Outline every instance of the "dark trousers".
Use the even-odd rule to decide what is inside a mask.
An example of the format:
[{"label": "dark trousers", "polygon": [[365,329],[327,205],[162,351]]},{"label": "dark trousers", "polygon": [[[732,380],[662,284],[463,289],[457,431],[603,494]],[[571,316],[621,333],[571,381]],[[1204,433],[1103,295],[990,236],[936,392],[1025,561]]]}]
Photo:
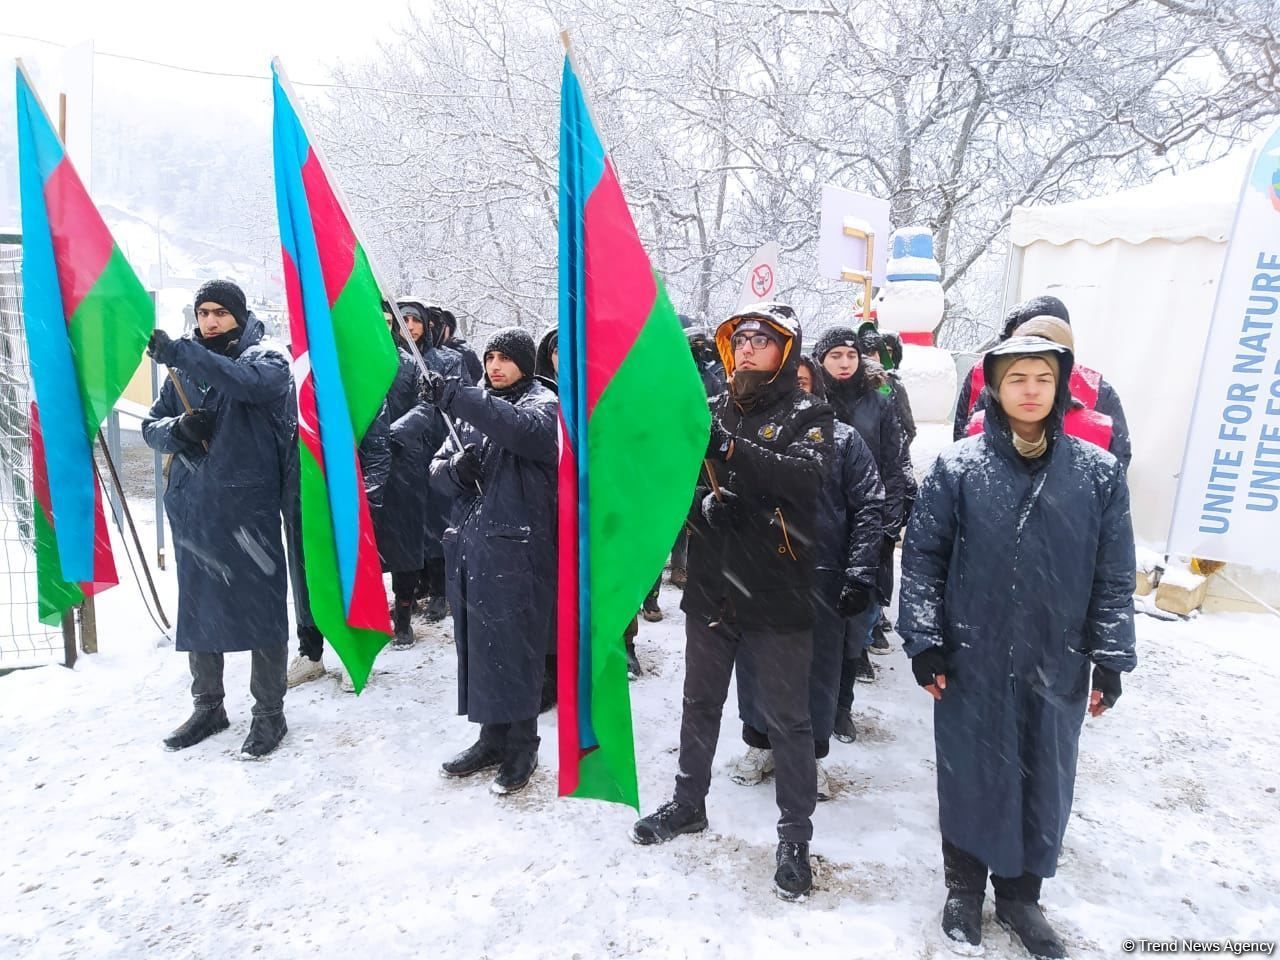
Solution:
[{"label": "dark trousers", "polygon": [[859,616],[845,620],[846,642],[840,677],[837,704],[837,713],[846,713],[851,710],[855,697],[855,664],[870,645],[873,626],[878,622],[881,612],[880,608],[873,603]]},{"label": "dark trousers", "polygon": [[[975,857],[943,839],[942,844],[945,882],[948,890],[968,894],[985,895],[988,872],[986,865]],[[1031,903],[1039,902],[1042,878],[1025,872],[1020,877],[1009,878],[991,875],[991,880],[997,897],[1001,899]]]},{"label": "dark trousers", "polygon": [[673,570],[687,568],[688,542],[689,536],[687,526],[682,525],[677,537],[671,553],[670,563]]},{"label": "dark trousers", "polygon": [[484,745],[500,747],[507,758],[512,758],[528,751],[537,751],[541,738],[537,735],[538,719],[536,715],[531,719],[509,723],[489,724],[482,724],[479,739]]},{"label": "dark trousers", "polygon": [[683,804],[701,809],[709,792],[713,759],[735,658],[749,659],[755,675],[757,704],[767,724],[774,753],[776,798],[779,809],[778,836],[783,841],[809,842],[813,832],[811,819],[816,803],[816,770],[808,701],[812,636],[810,630],[780,632],[720,623],[710,626],[691,618],[686,621],[686,656],[679,760],[674,799]]},{"label": "dark trousers", "polygon": [[[282,715],[285,692],[289,644],[282,643],[252,650],[250,690],[255,702],[252,711],[254,716],[269,717]],[[192,679],[191,690],[195,706],[199,709],[211,709],[221,705],[224,699],[223,673],[224,669],[224,654],[189,652],[189,663]]]}]

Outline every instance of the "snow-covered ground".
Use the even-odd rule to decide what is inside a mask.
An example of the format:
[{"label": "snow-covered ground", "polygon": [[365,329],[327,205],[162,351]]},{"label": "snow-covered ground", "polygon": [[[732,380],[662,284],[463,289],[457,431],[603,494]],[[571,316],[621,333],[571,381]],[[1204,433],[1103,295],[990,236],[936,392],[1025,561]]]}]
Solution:
[{"label": "snow-covered ground", "polygon": [[[0,957],[186,957],[731,958],[948,956],[936,931],[942,897],[929,700],[915,686],[902,653],[876,658],[880,681],[857,687],[858,743],[834,745],[828,763],[839,793],[816,814],[816,891],[806,904],[783,904],[771,893],[776,813],[771,785],[746,789],[727,780],[725,766],[742,748],[732,699],[723,725],[706,833],[654,849],[629,843],[631,810],[555,797],[555,713],[543,716],[542,766],[529,789],[509,799],[493,797],[484,777],[453,783],[438,776],[438,763],[471,741],[474,730],[454,714],[454,656],[446,629],[418,622],[419,644],[408,652],[386,651],[364,696],[343,694],[333,676],[290,692],[285,704],[291,733],[274,757],[256,764],[234,760],[249,720],[248,655],[227,657],[229,730],[186,752],[166,753],[160,739],[189,712],[185,658],[157,644],[130,582],[100,598],[100,655],[82,658],[74,672],[53,666],[0,677],[0,905]],[[1280,929],[1280,699],[1275,696],[1278,623],[1260,616],[1210,615],[1188,623],[1139,619],[1140,661],[1115,712],[1085,724],[1076,805],[1058,877],[1045,885],[1045,908],[1076,957],[1119,957],[1126,937],[1275,938]],[[664,623],[642,625],[638,651],[650,674],[632,685],[643,804],[649,809],[668,797],[676,762],[683,647],[678,591],[663,587]],[[994,922],[988,900],[987,957],[1026,956]],[[162,586],[172,613],[172,571]]]}]

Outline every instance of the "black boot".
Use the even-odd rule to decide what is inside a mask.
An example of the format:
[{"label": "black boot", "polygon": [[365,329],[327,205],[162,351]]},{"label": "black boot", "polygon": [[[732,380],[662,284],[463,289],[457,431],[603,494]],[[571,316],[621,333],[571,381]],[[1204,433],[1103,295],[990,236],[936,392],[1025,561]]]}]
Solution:
[{"label": "black boot", "polygon": [[833,730],[833,734],[837,740],[847,743],[855,742],[857,734],[850,710],[838,711]]},{"label": "black boot", "polygon": [[673,800],[664,804],[655,812],[635,822],[631,834],[632,841],[643,846],[666,842],[681,834],[701,832],[707,828],[708,824],[704,807],[692,808]]},{"label": "black boot", "polygon": [[219,732],[228,728],[229,722],[223,705],[219,704],[215,707],[197,707],[189,718],[168,736],[164,740],[165,747],[172,752],[190,747]]},{"label": "black boot", "polygon": [[241,749],[241,757],[255,759],[266,756],[276,749],[287,733],[287,725],[283,713],[270,716],[253,716],[249,733]]},{"label": "black boot", "polygon": [[647,622],[661,622],[665,616],[659,606],[658,596],[656,593],[652,593],[645,598],[642,607],[642,615]]},{"label": "black boot", "polygon": [[956,944],[977,947],[981,945],[982,937],[982,910],[984,899],[984,893],[969,893],[956,890],[950,890],[942,912],[941,927],[948,940]]},{"label": "black boot", "polygon": [[477,742],[450,760],[445,762],[441,768],[442,774],[451,777],[467,777],[499,765],[504,757],[501,746],[491,744],[479,739]]},{"label": "black boot", "polygon": [[872,642],[869,648],[870,652],[879,655],[887,655],[893,651],[887,636],[887,619],[882,616],[872,630]]},{"label": "black boot", "polygon": [[490,786],[490,791],[496,795],[502,796],[514,793],[525,787],[538,766],[538,752],[536,748],[519,751],[503,759],[494,780]]},{"label": "black boot", "polygon": [[445,564],[443,558],[433,558],[427,560],[425,570],[427,579],[429,599],[426,601],[424,613],[428,621],[437,622],[444,619],[447,614],[448,608],[446,599]]},{"label": "black boot", "polygon": [[1038,902],[1027,902],[1004,899],[996,896],[996,916],[998,921],[1018,938],[1030,955],[1038,960],[1065,960],[1067,953],[1065,947],[1045,918]]},{"label": "black boot", "polygon": [[778,844],[776,855],[775,890],[780,899],[791,901],[803,900],[812,889],[812,875],[809,859],[809,846],[807,842],[796,842],[782,841]]},{"label": "black boot", "polygon": [[432,596],[426,600],[424,612],[425,618],[430,622],[438,622],[442,620],[447,616],[448,610],[447,602],[444,596]]},{"label": "black boot", "polygon": [[642,676],[644,671],[639,663],[635,650],[634,637],[626,636],[624,640],[625,645],[628,679],[633,681]]},{"label": "black boot", "polygon": [[876,673],[870,661],[867,650],[865,648],[858,658],[854,661],[855,679],[859,682],[871,683],[876,681]]},{"label": "black boot", "polygon": [[393,618],[394,635],[391,646],[396,649],[407,649],[413,646],[416,641],[411,625],[412,601],[396,599]]}]

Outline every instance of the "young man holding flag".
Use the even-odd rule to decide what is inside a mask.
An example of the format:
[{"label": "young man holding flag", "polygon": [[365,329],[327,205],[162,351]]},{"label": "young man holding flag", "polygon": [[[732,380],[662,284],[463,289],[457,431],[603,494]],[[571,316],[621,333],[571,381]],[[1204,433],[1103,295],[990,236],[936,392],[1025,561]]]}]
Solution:
[{"label": "young man holding flag", "polygon": [[796,377],[802,348],[801,328],[793,310],[785,304],[761,302],[729,318],[717,329],[716,342],[729,378],[729,391],[712,401],[711,435],[707,453],[707,482],[698,488],[691,514],[688,578],[681,605],[686,614],[686,668],[679,762],[674,799],[635,823],[631,836],[637,844],[655,844],[708,827],[705,805],[723,710],[735,658],[748,662],[756,679],[756,704],[769,731],[775,759],[776,793],[779,810],[776,891],[785,900],[803,899],[812,883],[808,852],[816,794],[816,772],[809,706],[809,677],[812,653],[814,558],[820,494],[832,448],[834,420],[831,408],[801,390]]},{"label": "young man holding flag", "polygon": [[296,455],[296,413],[289,362],[281,351],[264,344],[265,326],[248,310],[244,293],[231,281],[217,280],[204,284],[194,296],[197,330],[177,340],[156,329],[147,348],[153,358],[172,372],[143,425],[143,437],[150,447],[172,456],[164,499],[175,545],[179,593],[176,650],[189,653],[194,714],[164,741],[171,751],[189,747],[230,726],[224,706],[223,663],[225,652],[252,651],[253,720],[241,754],[254,759],[273,752],[288,731],[283,712],[289,637],[286,597],[286,558],[281,536],[282,517],[292,495],[289,479]]},{"label": "young man holding flag", "polygon": [[557,425],[557,395],[534,376],[536,348],[528,332],[514,327],[496,331],[485,346],[483,386],[471,386],[432,371],[422,380],[422,397],[462,423],[462,451],[446,443],[430,466],[434,487],[458,498],[453,525],[445,532],[446,574],[458,656],[459,712],[481,726],[477,742],[441,767],[447,777],[467,777],[497,766],[491,791],[502,796],[523,789],[538,766],[537,722],[544,680],[547,640],[555,604]]}]

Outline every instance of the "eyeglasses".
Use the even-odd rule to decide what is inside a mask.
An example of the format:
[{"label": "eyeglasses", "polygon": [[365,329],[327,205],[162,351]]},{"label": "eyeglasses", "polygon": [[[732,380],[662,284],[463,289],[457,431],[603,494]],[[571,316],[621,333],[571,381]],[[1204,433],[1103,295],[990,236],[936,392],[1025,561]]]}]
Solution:
[{"label": "eyeglasses", "polygon": [[731,339],[731,345],[735,351],[741,350],[745,345],[749,343],[753,349],[758,351],[766,348],[773,342],[771,338],[764,334],[735,334]]}]

